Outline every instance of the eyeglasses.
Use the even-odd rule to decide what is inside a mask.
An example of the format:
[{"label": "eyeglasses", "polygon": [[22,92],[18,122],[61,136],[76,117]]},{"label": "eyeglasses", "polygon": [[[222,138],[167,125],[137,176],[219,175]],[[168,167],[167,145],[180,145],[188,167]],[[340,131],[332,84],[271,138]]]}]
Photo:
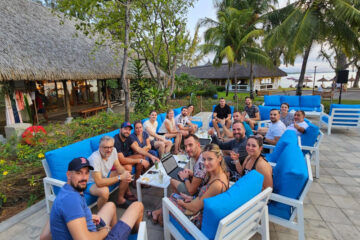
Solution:
[{"label": "eyeglasses", "polygon": [[101,146],[102,148],[106,150],[110,150],[113,149],[114,146]]}]

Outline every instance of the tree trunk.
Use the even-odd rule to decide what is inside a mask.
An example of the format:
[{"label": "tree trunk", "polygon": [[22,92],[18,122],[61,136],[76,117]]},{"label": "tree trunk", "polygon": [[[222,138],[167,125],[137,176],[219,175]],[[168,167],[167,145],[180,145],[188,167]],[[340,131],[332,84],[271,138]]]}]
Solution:
[{"label": "tree trunk", "polygon": [[130,0],[126,0],[125,11],[125,21],[124,42],[124,46],[123,61],[121,73],[121,82],[125,95],[125,121],[129,121],[130,119],[130,102],[129,85],[127,80],[126,80],[128,64],[128,53],[129,41],[130,15]]},{"label": "tree trunk", "polygon": [[357,71],[355,79],[353,86],[353,88],[359,88],[359,84],[360,74],[360,67],[357,67]]},{"label": "tree trunk", "polygon": [[229,65],[228,72],[228,78],[226,82],[226,87],[225,85],[226,89],[226,97],[227,97],[229,92],[230,78],[230,67]]},{"label": "tree trunk", "polygon": [[305,73],[306,71],[306,67],[308,59],[311,50],[312,42],[310,45],[305,51],[302,64],[301,73],[299,79],[297,88],[296,93],[297,96],[301,96],[302,94],[302,87],[304,80]]},{"label": "tree trunk", "polygon": [[253,90],[254,86],[253,77],[253,63],[251,63],[250,66],[250,77],[249,81],[250,85],[250,97],[253,101],[254,97]]}]

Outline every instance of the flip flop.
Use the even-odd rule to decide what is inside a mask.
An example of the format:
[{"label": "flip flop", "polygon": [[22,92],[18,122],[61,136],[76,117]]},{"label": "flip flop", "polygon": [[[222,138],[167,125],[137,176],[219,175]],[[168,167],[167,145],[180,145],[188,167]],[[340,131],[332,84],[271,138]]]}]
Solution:
[{"label": "flip flop", "polygon": [[150,218],[153,224],[157,224],[158,223],[158,219],[154,219],[153,215],[153,211],[150,210],[146,210],[146,215],[149,220]]},{"label": "flip flop", "polygon": [[124,203],[120,204],[115,202],[116,206],[116,207],[126,209],[134,202],[128,200],[127,198]]},{"label": "flip flop", "polygon": [[136,196],[132,193],[130,194],[125,194],[125,196],[124,197],[130,201],[137,201],[138,200]]}]

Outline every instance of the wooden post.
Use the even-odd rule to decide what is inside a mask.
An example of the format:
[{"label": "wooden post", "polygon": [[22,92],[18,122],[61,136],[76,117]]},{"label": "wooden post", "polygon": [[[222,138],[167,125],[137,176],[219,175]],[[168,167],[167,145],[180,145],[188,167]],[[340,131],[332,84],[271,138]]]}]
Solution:
[{"label": "wooden post", "polygon": [[62,81],[64,92],[65,101],[66,105],[68,118],[66,119],[65,123],[67,123],[71,122],[72,118],[71,113],[71,109],[69,97],[69,93],[67,89],[67,82],[66,80],[62,80]]},{"label": "wooden post", "polygon": [[54,81],[55,85],[55,89],[56,95],[57,101],[58,99],[58,92],[57,83],[58,82]]},{"label": "wooden post", "polygon": [[89,101],[90,95],[88,91],[89,89],[88,88],[88,84],[86,79],[85,82],[85,90],[87,102],[89,103]]},{"label": "wooden post", "polygon": [[97,92],[99,105],[102,105],[101,97],[101,93],[100,80],[97,79]]},{"label": "wooden post", "polygon": [[106,97],[107,107],[110,108],[111,108],[111,103],[110,102],[108,90],[106,80],[104,80],[104,84],[106,93]]}]

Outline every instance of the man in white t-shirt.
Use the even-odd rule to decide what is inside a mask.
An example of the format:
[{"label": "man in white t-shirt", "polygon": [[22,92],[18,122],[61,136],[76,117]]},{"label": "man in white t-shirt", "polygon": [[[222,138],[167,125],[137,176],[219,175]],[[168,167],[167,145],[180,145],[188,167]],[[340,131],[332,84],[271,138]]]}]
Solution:
[{"label": "man in white t-shirt", "polygon": [[181,133],[183,137],[187,136],[190,134],[194,134],[197,130],[197,125],[193,124],[192,124],[187,115],[187,108],[185,107],[183,107],[180,114],[175,118],[175,123],[178,130],[180,130]]},{"label": "man in white t-shirt", "polygon": [[297,136],[301,136],[309,126],[304,120],[305,116],[305,112],[301,110],[298,110],[294,115],[294,123],[288,126],[286,130],[289,130],[296,131]]},{"label": "man in white t-shirt", "polygon": [[272,109],[270,112],[270,118],[271,122],[269,126],[268,130],[264,138],[264,142],[265,142],[272,145],[276,145],[276,144],[286,129],[286,127],[284,123],[280,120],[280,111],[276,109]]},{"label": "man in white t-shirt", "polygon": [[[129,189],[129,184],[132,180],[132,176],[129,172],[125,170],[118,160],[118,155],[116,150],[114,147],[114,139],[109,136],[103,136],[100,141],[99,150],[95,151],[88,159],[91,165],[95,169],[90,173],[89,184],[86,191],[92,195],[98,196],[97,205],[99,210],[108,201],[109,197],[109,186],[120,182],[119,188],[119,192],[117,200],[116,205],[121,208],[126,208],[132,203],[129,198],[129,200],[125,199],[125,194],[127,191],[127,194],[133,196]],[[116,171],[110,171],[114,167]]]}]

